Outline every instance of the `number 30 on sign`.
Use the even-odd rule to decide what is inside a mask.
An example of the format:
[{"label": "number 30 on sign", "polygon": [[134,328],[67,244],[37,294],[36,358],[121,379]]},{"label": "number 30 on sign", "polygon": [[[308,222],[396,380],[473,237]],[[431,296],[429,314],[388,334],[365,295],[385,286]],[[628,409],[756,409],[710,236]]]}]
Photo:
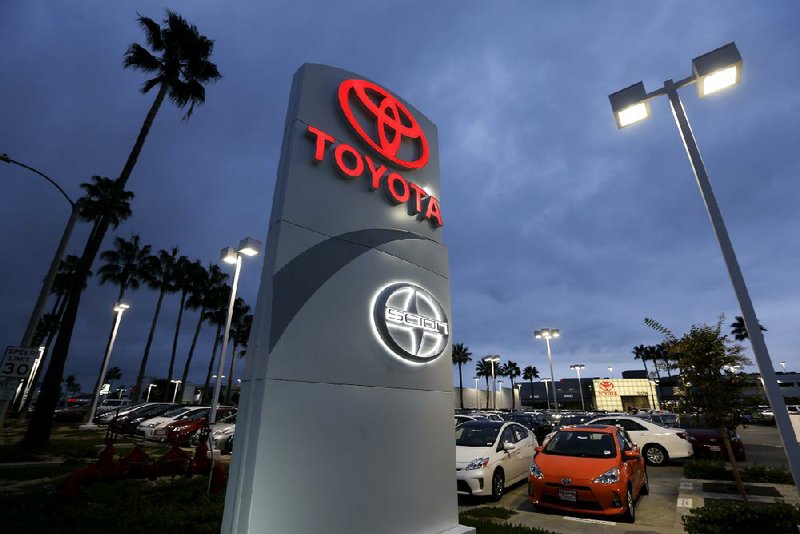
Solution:
[{"label": "number 30 on sign", "polygon": [[5,352],[0,367],[0,378],[26,378],[30,372],[33,365],[40,354],[40,349],[36,348],[12,347],[8,347]]}]

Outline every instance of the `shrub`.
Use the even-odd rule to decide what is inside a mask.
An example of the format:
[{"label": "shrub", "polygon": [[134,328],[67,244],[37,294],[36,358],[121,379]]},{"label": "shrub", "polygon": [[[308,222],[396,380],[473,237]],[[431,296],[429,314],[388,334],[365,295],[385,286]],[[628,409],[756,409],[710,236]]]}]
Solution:
[{"label": "shrub", "polygon": [[[740,468],[740,472],[743,482],[754,482],[784,484],[794,484],[793,478],[790,472],[782,467],[768,467],[757,465]],[[722,462],[714,461],[699,460],[684,464],[684,477],[689,478],[715,480],[733,480],[733,474]]]},{"label": "shrub", "polygon": [[684,477],[689,478],[715,480],[733,480],[732,472],[726,469],[725,465],[721,462],[717,461],[699,460],[684,464]]},{"label": "shrub", "polygon": [[800,507],[784,503],[754,503],[746,504],[740,501],[719,500],[707,502],[704,507],[691,509],[682,519],[687,532],[691,534],[737,534],[743,532],[757,532],[761,534],[783,534],[797,531],[797,525],[800,521]]},{"label": "shrub", "polygon": [[782,467],[768,467],[757,465],[753,465],[741,469],[741,475],[744,481],[753,482],[762,482],[784,484],[795,484],[791,473]]}]

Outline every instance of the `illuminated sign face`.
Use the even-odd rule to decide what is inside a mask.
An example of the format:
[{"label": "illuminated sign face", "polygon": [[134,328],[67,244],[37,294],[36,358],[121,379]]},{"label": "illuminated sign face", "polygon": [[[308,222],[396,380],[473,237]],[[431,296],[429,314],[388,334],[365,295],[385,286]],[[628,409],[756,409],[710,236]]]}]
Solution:
[{"label": "illuminated sign face", "polygon": [[417,363],[425,363],[433,361],[442,353],[449,343],[449,324],[443,308],[429,292],[414,284],[402,282],[387,286],[381,290],[373,304],[373,321],[380,340],[392,353],[406,360]]},{"label": "illuminated sign face", "polygon": [[612,381],[607,380],[599,383],[598,394],[604,396],[616,396],[617,392]]},{"label": "illuminated sign face", "polygon": [[[350,79],[341,83],[338,92],[338,96],[342,111],[352,127],[366,143],[390,162],[407,169],[419,169],[427,164],[429,156],[428,143],[422,129],[407,108],[385,89],[366,80]],[[374,129],[377,133],[377,141],[370,136],[356,117],[353,107],[354,102],[374,121]],[[419,157],[411,161],[400,158],[398,154],[405,138],[419,145]]]}]

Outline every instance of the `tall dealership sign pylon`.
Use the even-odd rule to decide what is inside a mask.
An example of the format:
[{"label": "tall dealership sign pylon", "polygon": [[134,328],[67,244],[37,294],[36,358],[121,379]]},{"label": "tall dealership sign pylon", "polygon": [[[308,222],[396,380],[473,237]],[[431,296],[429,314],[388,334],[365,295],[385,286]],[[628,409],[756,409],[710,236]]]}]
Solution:
[{"label": "tall dealership sign pylon", "polygon": [[458,525],[455,483],[455,448],[452,426],[451,314],[448,253],[443,243],[436,126],[417,110],[385,88],[354,74],[328,66],[305,64],[294,76],[268,233],[265,262],[247,357],[222,529],[225,533],[310,534],[317,532],[351,534],[467,534],[475,530]]}]

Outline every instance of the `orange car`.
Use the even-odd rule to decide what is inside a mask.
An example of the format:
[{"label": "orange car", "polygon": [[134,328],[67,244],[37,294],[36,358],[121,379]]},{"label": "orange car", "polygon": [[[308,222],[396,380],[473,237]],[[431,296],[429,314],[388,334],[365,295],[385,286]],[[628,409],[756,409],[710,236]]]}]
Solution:
[{"label": "orange car", "polygon": [[635,504],[640,495],[646,495],[649,490],[647,473],[644,459],[625,431],[618,427],[606,425],[584,425],[561,428],[543,447],[538,447],[531,464],[528,479],[529,501],[536,506],[566,511],[608,515],[621,515],[623,520],[633,523],[635,519]]}]

